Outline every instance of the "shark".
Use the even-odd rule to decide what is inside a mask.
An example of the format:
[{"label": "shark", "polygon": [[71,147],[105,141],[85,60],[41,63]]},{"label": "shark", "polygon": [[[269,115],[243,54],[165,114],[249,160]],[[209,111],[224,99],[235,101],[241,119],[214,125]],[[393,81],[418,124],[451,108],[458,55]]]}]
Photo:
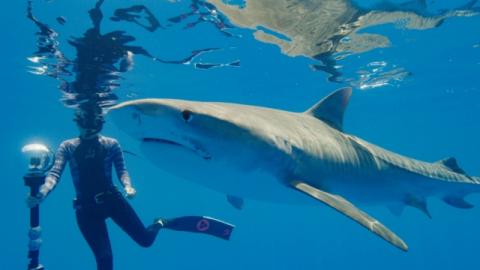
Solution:
[{"label": "shark", "polygon": [[427,197],[437,197],[453,207],[468,209],[474,206],[465,200],[465,196],[480,191],[480,177],[471,176],[461,169],[455,158],[446,158],[434,163],[420,161],[387,150],[343,131],[343,116],[352,94],[352,88],[343,88],[335,91],[304,112],[292,112],[271,108],[231,103],[191,101],[174,99],[143,99],[127,101],[111,107],[108,113],[118,127],[140,142],[140,149],[144,156],[162,169],[177,176],[190,180],[227,195],[228,201],[237,208],[242,208],[244,198],[277,203],[309,204],[321,202],[348,217],[401,250],[408,251],[408,246],[401,238],[380,222],[362,210],[357,206],[384,205],[397,215],[407,206],[415,207],[431,218],[427,205]]}]

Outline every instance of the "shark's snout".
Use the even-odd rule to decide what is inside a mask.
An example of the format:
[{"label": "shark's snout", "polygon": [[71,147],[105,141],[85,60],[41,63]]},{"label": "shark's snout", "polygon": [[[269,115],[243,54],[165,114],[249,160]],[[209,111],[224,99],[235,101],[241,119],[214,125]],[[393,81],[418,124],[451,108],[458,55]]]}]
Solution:
[{"label": "shark's snout", "polygon": [[145,100],[132,101],[120,104],[112,108],[109,113],[115,124],[121,129],[136,139],[142,144],[159,147],[178,147],[200,156],[203,160],[209,160],[213,157],[200,142],[191,138],[191,134],[186,128],[194,117],[194,113],[190,110],[180,105],[174,106],[171,104],[164,104],[162,100],[153,100],[149,99]]},{"label": "shark's snout", "polygon": [[143,136],[142,134],[143,118],[142,114],[138,111],[134,105],[129,105],[121,106],[117,106],[113,107],[107,112],[107,116],[118,128],[137,139]]}]

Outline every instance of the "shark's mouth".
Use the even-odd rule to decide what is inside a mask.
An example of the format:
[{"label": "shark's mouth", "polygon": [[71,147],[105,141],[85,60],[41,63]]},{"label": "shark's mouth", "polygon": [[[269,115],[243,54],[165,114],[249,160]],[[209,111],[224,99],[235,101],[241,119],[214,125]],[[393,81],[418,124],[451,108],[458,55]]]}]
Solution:
[{"label": "shark's mouth", "polygon": [[191,146],[188,146],[171,140],[160,138],[155,138],[147,137],[142,139],[143,142],[150,143],[166,144],[181,147],[193,152],[201,157],[206,160],[210,160],[211,159],[211,155],[205,150],[201,147],[197,145],[191,144]]}]

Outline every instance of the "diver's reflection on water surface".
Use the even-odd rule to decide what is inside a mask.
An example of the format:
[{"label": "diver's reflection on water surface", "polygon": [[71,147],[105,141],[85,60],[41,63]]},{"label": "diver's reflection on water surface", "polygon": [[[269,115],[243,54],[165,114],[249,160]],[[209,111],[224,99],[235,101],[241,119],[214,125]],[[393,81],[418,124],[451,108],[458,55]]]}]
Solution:
[{"label": "diver's reflection on water surface", "polygon": [[[41,65],[33,68],[32,73],[40,75],[46,75],[62,81],[59,87],[64,94],[62,100],[66,106],[79,110],[98,111],[98,108],[105,108],[114,104],[118,98],[114,90],[119,87],[122,74],[132,69],[135,55],[141,55],[163,64],[191,65],[197,69],[209,69],[219,67],[238,67],[241,63],[237,60],[226,63],[204,63],[196,60],[200,55],[219,50],[219,48],[207,48],[195,49],[186,57],[176,60],[166,60],[153,55],[141,46],[131,45],[137,38],[120,29],[103,34],[101,30],[102,21],[106,18],[101,9],[105,1],[99,0],[88,13],[92,26],[84,32],[83,36],[70,38],[67,43],[75,48],[76,56],[72,61],[60,49],[61,44],[58,40],[59,34],[52,28],[35,17],[33,13],[32,1],[28,1],[28,18],[35,23],[39,30],[37,34],[37,50],[28,60]],[[151,10],[143,5],[135,5],[125,8],[117,8],[109,20],[116,22],[133,23],[152,33],[160,29],[165,29]],[[195,15],[199,16],[199,21],[212,22],[204,18],[209,14],[201,11],[202,6],[197,5],[191,5],[192,12],[171,18],[169,23],[181,23],[185,18]],[[61,16],[56,19],[62,25],[68,21]],[[218,23],[218,28],[223,31],[227,24]],[[187,24],[184,28],[190,28],[195,25]]]}]

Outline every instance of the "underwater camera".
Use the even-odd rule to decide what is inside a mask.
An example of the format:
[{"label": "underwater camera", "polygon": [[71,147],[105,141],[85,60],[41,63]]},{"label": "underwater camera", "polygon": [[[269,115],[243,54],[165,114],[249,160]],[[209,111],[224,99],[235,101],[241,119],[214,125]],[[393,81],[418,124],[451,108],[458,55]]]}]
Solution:
[{"label": "underwater camera", "polygon": [[54,153],[47,146],[37,143],[33,143],[35,144],[31,144],[25,145],[22,149],[22,153],[24,153],[28,159],[28,172],[32,174],[41,174],[45,173],[53,166],[54,158]]}]

